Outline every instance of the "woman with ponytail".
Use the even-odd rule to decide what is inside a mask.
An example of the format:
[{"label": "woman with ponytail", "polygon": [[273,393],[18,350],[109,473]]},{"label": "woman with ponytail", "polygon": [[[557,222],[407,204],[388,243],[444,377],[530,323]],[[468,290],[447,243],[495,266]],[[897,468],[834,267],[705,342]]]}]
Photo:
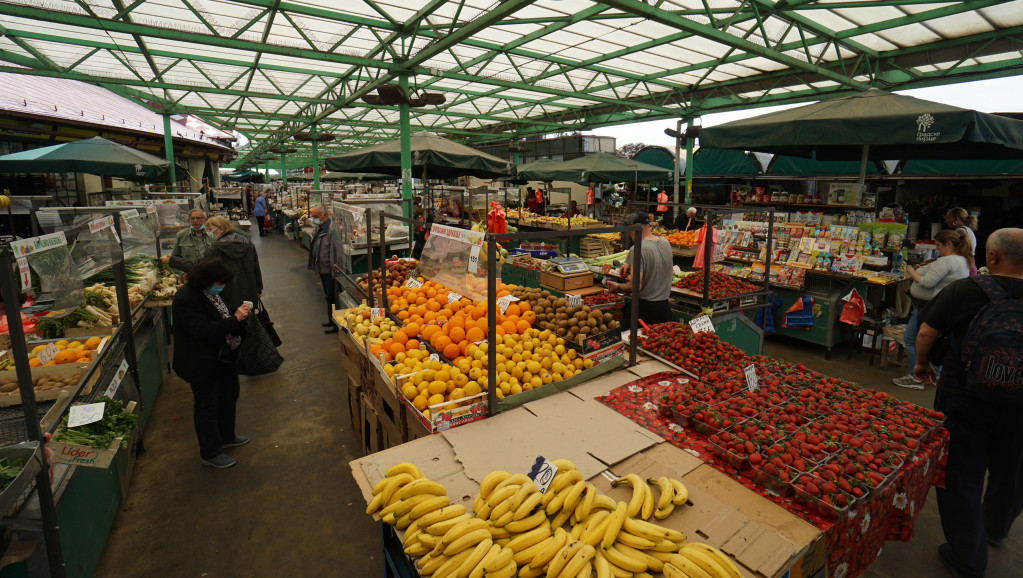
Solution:
[{"label": "woman with ponytail", "polygon": [[[969,272],[973,264],[972,248],[968,237],[963,233],[947,229],[939,232],[935,240],[940,257],[931,263],[915,268],[907,264],[904,265],[905,273],[914,280],[909,291],[913,304],[904,335],[904,343],[911,370],[916,363],[916,339],[919,328],[919,311],[945,287],[955,281],[969,276]],[[910,373],[902,377],[893,379],[893,383],[901,387],[920,390],[924,389],[924,384]]]},{"label": "woman with ponytail", "polygon": [[969,214],[964,208],[956,207],[949,210],[946,214],[944,218],[946,225],[958,232],[963,233],[969,240],[971,254],[974,258],[974,262],[971,262],[971,266],[969,276],[973,276],[977,274],[977,267],[975,262],[975,258],[977,242],[975,233],[978,228],[978,220],[976,216]]}]

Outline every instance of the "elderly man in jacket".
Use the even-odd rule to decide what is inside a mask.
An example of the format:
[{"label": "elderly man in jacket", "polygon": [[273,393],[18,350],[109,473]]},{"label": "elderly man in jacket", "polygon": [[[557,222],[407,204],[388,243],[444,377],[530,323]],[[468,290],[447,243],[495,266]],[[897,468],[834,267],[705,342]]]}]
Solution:
[{"label": "elderly man in jacket", "polygon": [[332,322],[332,305],[334,305],[334,282],[332,274],[333,266],[330,257],[330,233],[331,219],[328,210],[323,206],[315,206],[310,209],[309,215],[311,224],[317,227],[313,236],[308,263],[308,269],[313,270],[319,277],[325,296],[327,304],[327,321],[321,325],[327,329],[323,332],[329,334],[338,332],[338,327]]},{"label": "elderly man in jacket", "polygon": [[204,259],[211,245],[216,241],[215,237],[209,234],[205,227],[206,213],[199,209],[192,209],[188,215],[190,226],[178,232],[171,255],[163,255],[162,262],[177,270],[187,272]]}]

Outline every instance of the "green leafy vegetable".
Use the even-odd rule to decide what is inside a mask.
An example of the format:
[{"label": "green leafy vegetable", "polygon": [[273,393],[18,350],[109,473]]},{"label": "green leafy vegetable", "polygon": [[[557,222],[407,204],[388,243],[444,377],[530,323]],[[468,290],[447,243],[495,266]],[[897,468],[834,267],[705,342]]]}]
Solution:
[{"label": "green leafy vegetable", "polygon": [[23,464],[21,459],[8,460],[7,458],[2,458],[0,461],[0,492],[6,489],[10,484],[16,478],[23,468]]},{"label": "green leafy vegetable", "polygon": [[58,442],[101,448],[107,448],[117,437],[122,437],[121,447],[127,448],[129,435],[137,425],[137,416],[133,413],[123,412],[124,404],[101,395],[95,401],[105,403],[103,419],[99,421],[72,428],[67,427],[69,415],[65,415],[62,419],[61,426],[53,439]]}]

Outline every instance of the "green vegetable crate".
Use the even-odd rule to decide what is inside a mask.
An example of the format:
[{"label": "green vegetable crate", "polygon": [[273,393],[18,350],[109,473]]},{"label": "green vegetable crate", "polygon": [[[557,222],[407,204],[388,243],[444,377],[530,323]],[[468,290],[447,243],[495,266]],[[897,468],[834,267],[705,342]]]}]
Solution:
[{"label": "green vegetable crate", "polygon": [[[72,465],[105,469],[109,467],[117,453],[121,448],[123,437],[117,437],[105,448],[101,448],[51,441],[47,445],[53,452],[54,462],[65,463]],[[44,425],[62,416],[57,415],[51,416],[53,409],[41,420]],[[124,408],[124,413],[133,413],[137,403],[131,400]],[[52,408],[57,408],[62,404],[59,398]]]}]

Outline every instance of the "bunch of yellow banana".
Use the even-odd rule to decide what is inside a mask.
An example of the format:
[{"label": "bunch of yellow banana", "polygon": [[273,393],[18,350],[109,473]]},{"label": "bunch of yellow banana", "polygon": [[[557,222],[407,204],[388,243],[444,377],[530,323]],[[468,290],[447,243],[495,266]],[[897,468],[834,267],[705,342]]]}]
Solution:
[{"label": "bunch of yellow banana", "polygon": [[732,560],[715,547],[701,543],[688,543],[662,565],[665,578],[740,578],[741,574]]},{"label": "bunch of yellow banana", "polygon": [[425,478],[415,465],[404,461],[389,468],[383,479],[374,486],[373,491],[374,496],[366,509],[366,514],[378,513],[382,521],[402,529],[408,528],[412,522],[429,513],[444,508],[451,503],[442,484]]},{"label": "bunch of yellow banana", "polygon": [[684,504],[688,501],[689,494],[688,490],[680,480],[664,476],[660,477],[647,479],[648,484],[655,486],[659,489],[659,495],[653,515],[657,519],[663,519],[671,514],[675,506]]},{"label": "bunch of yellow banana", "polygon": [[[688,490],[679,480],[666,477],[651,478],[645,482],[638,474],[629,474],[612,481],[612,487],[623,485],[633,487],[633,494],[628,504],[627,513],[628,517],[638,517],[648,521],[652,515],[659,519],[663,519],[670,515],[676,505],[684,504],[688,498]],[[659,498],[655,501],[650,484],[657,486],[660,491]]]}]

